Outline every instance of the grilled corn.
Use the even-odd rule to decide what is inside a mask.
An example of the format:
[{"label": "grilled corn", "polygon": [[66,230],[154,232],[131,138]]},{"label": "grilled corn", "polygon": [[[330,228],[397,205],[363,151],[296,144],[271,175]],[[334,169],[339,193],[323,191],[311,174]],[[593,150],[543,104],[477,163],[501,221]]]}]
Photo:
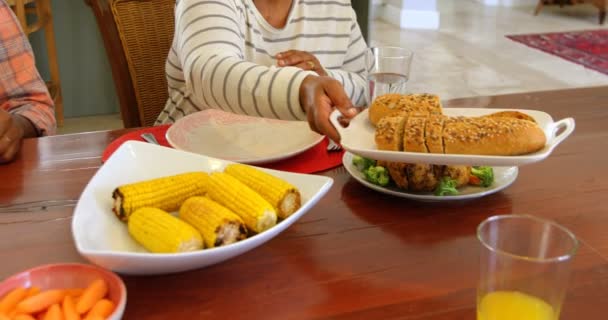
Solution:
[{"label": "grilled corn", "polygon": [[203,240],[200,234],[194,227],[164,211],[156,208],[141,208],[132,213],[128,222],[128,232],[136,241],[149,251],[156,253],[172,253],[193,251],[198,250],[203,248]]},{"label": "grilled corn", "polygon": [[276,210],[263,198],[257,193],[235,178],[225,173],[220,172],[216,172],[209,175],[207,195],[213,200],[229,209],[242,218],[246,225],[252,232],[259,233],[268,229],[275,225],[277,220]]},{"label": "grilled corn", "polygon": [[234,213],[228,209],[207,197],[192,197],[185,201],[180,208],[179,213],[179,218],[185,221],[197,229],[201,234],[205,243],[205,247],[209,248],[221,246],[233,243],[247,238],[247,229],[242,219]]},{"label": "grilled corn", "polygon": [[203,172],[192,172],[134,183],[121,186],[115,189],[113,193],[114,203],[113,211],[122,221],[127,221],[130,215],[139,208],[148,207],[152,207],[161,209],[165,211],[176,211],[184,201],[190,197],[204,195],[205,191],[205,186],[208,179],[208,174]]},{"label": "grilled corn", "polygon": [[250,166],[241,164],[231,164],[224,169],[226,173],[236,178],[259,194],[272,205],[277,212],[278,218],[285,219],[299,209],[301,205],[301,197],[297,188],[286,181]]}]

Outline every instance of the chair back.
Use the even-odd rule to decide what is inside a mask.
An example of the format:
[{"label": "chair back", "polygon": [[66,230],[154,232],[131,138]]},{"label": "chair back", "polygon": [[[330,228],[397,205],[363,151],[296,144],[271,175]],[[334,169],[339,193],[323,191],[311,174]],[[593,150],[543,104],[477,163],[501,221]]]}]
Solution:
[{"label": "chair back", "polygon": [[86,0],[94,11],[112,69],[112,73],[116,88],[119,97],[121,113],[125,127],[152,126],[163,109],[168,97],[167,82],[165,76],[165,62],[170,49],[174,33],[174,12],[175,0]]}]

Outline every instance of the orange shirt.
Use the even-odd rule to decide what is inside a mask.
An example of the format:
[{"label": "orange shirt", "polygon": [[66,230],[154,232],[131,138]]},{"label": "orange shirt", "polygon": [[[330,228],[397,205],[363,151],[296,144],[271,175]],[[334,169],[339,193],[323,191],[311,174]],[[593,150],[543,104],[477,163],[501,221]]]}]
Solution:
[{"label": "orange shirt", "polygon": [[54,114],[54,105],[47,88],[36,68],[32,49],[15,16],[5,0],[0,0],[0,108],[13,114],[19,114],[30,120],[36,128],[39,136],[54,134],[56,126],[56,120]]}]

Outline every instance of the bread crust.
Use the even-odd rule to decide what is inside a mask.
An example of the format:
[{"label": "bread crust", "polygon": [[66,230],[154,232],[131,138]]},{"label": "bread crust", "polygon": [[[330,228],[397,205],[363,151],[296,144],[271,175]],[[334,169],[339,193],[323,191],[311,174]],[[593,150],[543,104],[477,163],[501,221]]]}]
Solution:
[{"label": "bread crust", "polygon": [[402,94],[388,94],[377,97],[369,108],[368,112],[368,116],[371,123],[375,126],[377,126],[379,121],[383,118],[392,114],[396,111],[398,111],[398,106],[401,99]]},{"label": "bread crust", "polygon": [[460,117],[447,119],[444,123],[443,135],[444,151],[447,154],[499,155],[502,156],[511,156],[522,155],[532,153],[541,149],[545,146],[546,140],[545,134],[535,123],[525,120],[515,118],[501,117],[485,117],[469,118]]},{"label": "bread crust", "polygon": [[417,116],[442,115],[442,108],[439,97],[437,95],[422,93],[424,94],[409,94],[405,95],[397,94],[388,94],[377,97],[371,105],[368,111],[368,118],[375,127],[381,119],[388,116],[394,116],[398,115],[407,116]]},{"label": "bread crust", "polygon": [[403,141],[403,151],[410,152],[415,152],[428,153],[425,143],[425,128],[427,117],[417,117],[411,116],[407,118],[404,130]]},{"label": "bread crust", "polygon": [[438,115],[431,115],[427,120],[425,128],[425,140],[427,149],[429,153],[437,153],[444,154],[444,148],[442,135],[444,122],[447,117]]},{"label": "bread crust", "polygon": [[502,112],[497,112],[487,115],[487,117],[491,117],[495,118],[502,117],[513,118],[523,120],[527,120],[536,123],[536,120],[532,117],[524,113],[517,111],[500,111]]},{"label": "bread crust", "polygon": [[378,124],[377,128],[375,132],[375,140],[379,150],[398,151],[403,151],[403,141],[404,127],[407,119],[403,117],[384,117]]}]

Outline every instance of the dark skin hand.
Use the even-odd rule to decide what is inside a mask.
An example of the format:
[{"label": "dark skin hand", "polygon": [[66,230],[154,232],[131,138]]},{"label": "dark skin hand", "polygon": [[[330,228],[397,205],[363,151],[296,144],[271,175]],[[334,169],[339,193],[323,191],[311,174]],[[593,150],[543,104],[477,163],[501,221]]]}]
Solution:
[{"label": "dark skin hand", "polygon": [[327,74],[318,60],[314,55],[310,53],[305,51],[293,50],[282,52],[276,55],[277,61],[278,66],[282,67],[287,66],[291,66],[306,70],[312,71],[316,72],[319,76],[327,76]]},{"label": "dark skin hand", "polygon": [[17,114],[11,114],[3,110],[0,110],[0,164],[8,163],[14,159],[20,149],[23,138],[36,137],[37,135],[35,128],[29,120],[22,116]]},{"label": "dark skin hand", "polygon": [[305,78],[300,87],[300,102],[302,107],[306,113],[309,125],[312,130],[325,135],[336,142],[340,142],[340,137],[336,129],[329,120],[329,117],[334,108],[337,108],[342,114],[345,119],[350,119],[357,114],[357,109],[353,108],[352,102],[348,97],[341,83],[330,77],[309,75]]}]

